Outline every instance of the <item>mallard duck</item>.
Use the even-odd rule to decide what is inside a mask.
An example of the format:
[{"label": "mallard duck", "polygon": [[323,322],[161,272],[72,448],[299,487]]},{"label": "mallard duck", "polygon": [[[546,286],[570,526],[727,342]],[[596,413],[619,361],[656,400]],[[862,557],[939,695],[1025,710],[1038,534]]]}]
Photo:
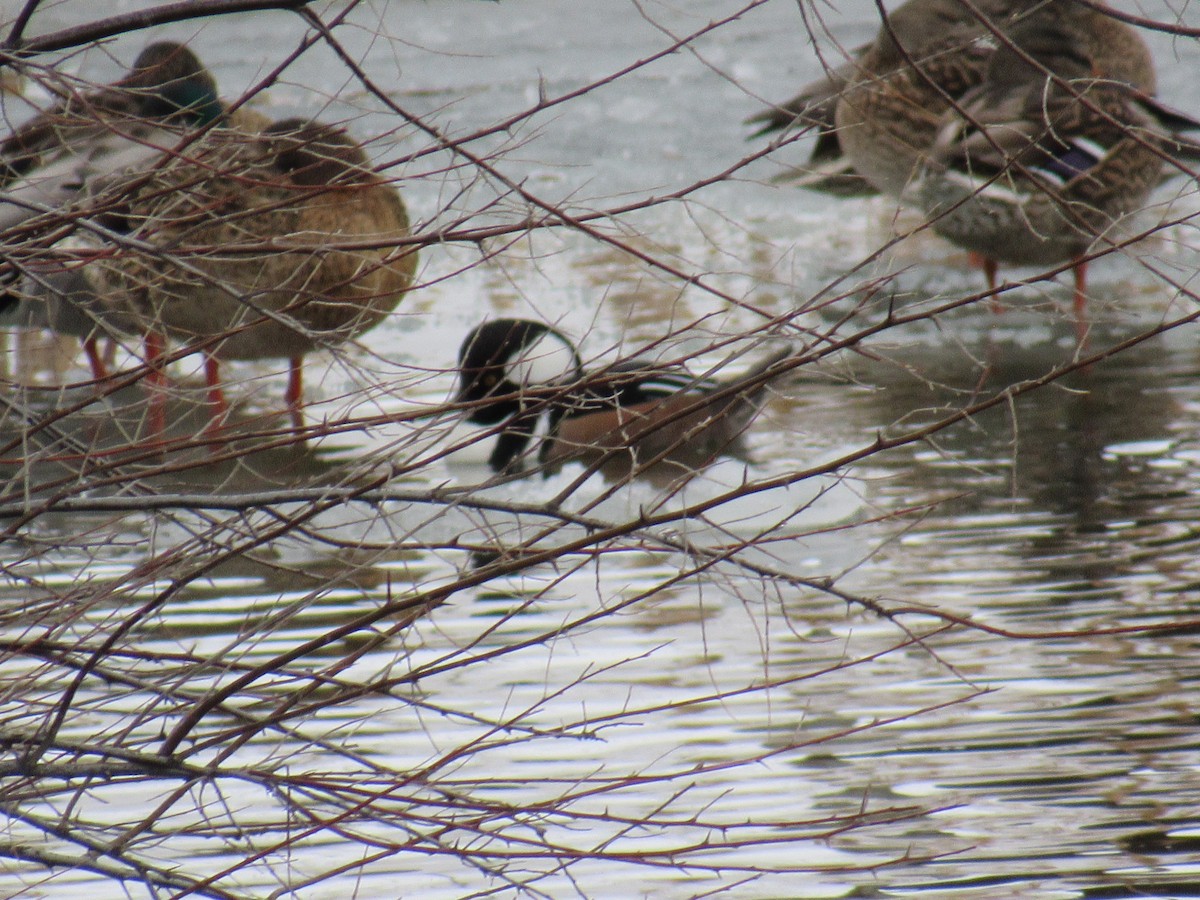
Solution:
[{"label": "mallard duck", "polygon": [[[1197,123],[1152,101],[1156,78],[1150,51],[1135,30],[1097,8],[1069,0],[988,0],[969,4],[956,0],[910,0],[889,15],[875,40],[852,59],[855,75],[841,70],[831,82],[847,81],[837,92],[832,128],[827,121],[829,99],[821,96],[817,112],[804,113],[810,118],[826,117],[818,147],[832,161],[840,151],[849,166],[875,189],[930,213],[939,232],[972,251],[994,288],[998,261],[1050,264],[1076,257],[1116,218],[1139,206],[1161,174],[1162,164],[1150,160],[1156,150],[1194,159],[1196,147],[1178,134]],[[1064,224],[1064,205],[1047,197],[1024,204],[1037,180],[995,182],[995,176],[1019,145],[1052,126],[1061,138],[1073,118],[1097,127],[1104,114],[1087,114],[1088,101],[1057,83],[1050,118],[1038,92],[1052,81],[1023,60],[1014,43],[1055,74],[1093,84],[1087,93],[1107,108],[1110,138],[1123,128],[1145,128],[1161,142],[1135,151],[1106,137],[1114,152],[1073,187],[1076,204],[1095,204],[1088,216],[1075,207]],[[990,178],[990,201],[956,205]],[[1083,267],[1077,273],[1076,305],[1083,304]],[[1078,156],[1060,154],[1058,168],[1077,165]],[[1015,187],[1017,202],[999,200],[1004,190]],[[1062,180],[1084,174],[1085,166]]]},{"label": "mallard duck", "polygon": [[94,158],[96,144],[114,140],[129,144],[161,124],[198,127],[214,121],[224,113],[215,80],[192,51],[177,42],[153,42],[141,52],[128,73],[117,82],[83,94],[68,94],[53,108],[24,123],[0,144],[0,185],[6,186],[28,176],[69,151],[88,159]]},{"label": "mallard duck", "polygon": [[[310,352],[354,338],[380,322],[411,286],[417,262],[416,250],[398,243],[409,236],[407,212],[395,188],[371,169],[364,149],[340,128],[297,118],[276,122],[257,135],[213,130],[179,154],[165,154],[148,170],[108,179],[95,202],[100,233],[84,238],[83,264],[40,279],[41,289],[89,310],[118,331],[146,336],[146,362],[154,364],[167,339],[198,345],[205,355],[214,425],[227,408],[219,379],[219,360],[286,358],[291,362],[287,401],[297,431],[302,427],[302,357]],[[161,431],[161,405],[155,409],[152,430]]]},{"label": "mallard duck", "polygon": [[767,385],[790,368],[778,365],[794,352],[785,344],[761,359],[744,374],[724,381],[695,377],[685,370],[628,362],[586,374],[578,351],[567,336],[543,323],[516,318],[486,321],[470,332],[460,348],[458,403],[470,404],[467,419],[474,424],[500,427],[488,462],[494,472],[519,473],[529,468],[534,456],[537,468],[548,475],[572,460],[597,469],[613,480],[635,476],[686,478],[722,455],[739,453],[739,437],[761,409]]},{"label": "mallard duck", "polygon": [[[794,180],[802,187],[845,196],[866,195],[882,191],[897,195],[911,173],[917,155],[933,140],[933,120],[924,115],[931,102],[943,110],[957,93],[976,83],[990,51],[981,17],[1000,22],[1008,16],[1013,0],[982,0],[972,9],[959,0],[909,0],[889,14],[874,41],[853,50],[846,61],[804,87],[794,98],[747,120],[762,125],[756,135],[790,127],[815,127],[819,134],[808,164],[799,168],[800,177]],[[843,96],[853,101],[843,107]]]},{"label": "mallard duck", "polygon": [[[857,172],[881,192],[899,198],[905,193],[938,134],[942,115],[968,91],[980,84],[992,56],[1001,40],[992,29],[1004,32],[1032,6],[1044,0],[994,0],[974,5],[979,14],[958,0],[911,0],[888,15],[876,39],[859,59],[859,71],[839,97],[835,117],[840,147]],[[1143,45],[1137,54],[1113,64],[1152,76],[1153,68]]]},{"label": "mallard duck", "polygon": [[[67,278],[56,260],[64,236],[76,230],[75,219],[100,213],[96,202],[108,180],[150,167],[195,130],[225,118],[226,107],[218,98],[215,80],[194,54],[182,44],[164,41],[147,45],[123,79],[89,93],[66,95],[56,106],[26,122],[0,144],[0,240],[12,269],[0,274],[0,324],[19,327],[43,327],[82,338],[96,378],[106,375],[94,341],[102,325],[91,306],[79,302],[88,295],[87,284],[76,274]],[[229,127],[252,131],[261,126],[252,112],[240,110],[228,119]],[[45,278],[56,279],[66,298],[45,289]]]},{"label": "mallard duck", "polygon": [[[804,188],[843,197],[868,196],[878,193],[872,184],[856,172],[842,151],[836,127],[835,118],[838,99],[854,76],[866,47],[859,47],[851,59],[839,66],[827,69],[825,75],[808,84],[793,98],[747,119],[747,124],[759,126],[749,137],[756,138],[774,132],[795,128],[803,130],[815,128],[817,135],[807,163],[784,174],[780,179]],[[910,2],[928,2],[928,0],[910,0]]]},{"label": "mallard duck", "polygon": [[923,208],[938,233],[981,257],[993,288],[997,263],[1049,266],[1075,259],[1075,312],[1081,316],[1085,303],[1085,262],[1079,259],[1107,235],[1120,218],[1141,208],[1151,190],[1162,180],[1167,154],[1195,160],[1197,147],[1179,136],[1176,129],[1200,127],[1200,123],[1160,106],[1149,94],[1155,80],[1147,62],[1132,69],[1115,65],[1115,59],[1149,60],[1145,45],[1133,29],[1092,7],[1065,0],[1048,0],[1007,31],[1008,41],[992,54],[980,83],[938,120],[936,135],[908,193]]}]

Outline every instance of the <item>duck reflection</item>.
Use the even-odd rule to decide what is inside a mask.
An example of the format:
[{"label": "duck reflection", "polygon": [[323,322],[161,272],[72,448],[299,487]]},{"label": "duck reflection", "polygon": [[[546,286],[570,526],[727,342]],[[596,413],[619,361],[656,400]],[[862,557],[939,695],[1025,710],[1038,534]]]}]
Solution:
[{"label": "duck reflection", "polygon": [[[1165,464],[1186,413],[1180,396],[1163,385],[1189,376],[1192,360],[1155,338],[933,435],[927,443],[911,445],[872,460],[896,475],[883,490],[895,494],[894,505],[917,505],[948,497],[918,529],[945,533],[929,550],[939,555],[938,568],[957,556],[956,567],[994,565],[996,553],[1021,557],[1004,593],[1019,582],[1068,601],[1095,597],[1096,593],[1121,596],[1147,542],[1161,538],[1167,520],[1196,513],[1197,501],[1189,465]],[[858,375],[876,389],[862,394],[862,414],[892,434],[930,423],[1012,386],[1041,377],[1072,359],[1070,339],[1026,346],[1016,343],[988,346],[978,353],[967,346],[911,347],[892,352],[892,364],[872,364]],[[1116,336],[1093,337],[1093,351],[1116,342]]]},{"label": "duck reflection", "polygon": [[[378,596],[402,591],[429,572],[429,563],[402,538],[408,531],[395,523],[405,504],[337,503],[338,489],[361,482],[358,468],[346,465],[333,437],[318,447],[294,437],[286,412],[263,414],[235,407],[219,445],[212,447],[206,391],[201,386],[176,387],[169,400],[169,432],[156,452],[137,442],[150,404],[136,383],[101,400],[90,387],[0,394],[7,440],[0,455],[0,544],[5,578],[0,580],[0,621],[67,621],[93,607],[101,609],[161,590],[159,570],[181,585],[176,595],[188,603],[149,619],[142,628],[169,639],[238,633],[249,619],[305,632],[340,625],[378,603]],[[54,508],[58,500],[101,500],[95,508]],[[166,500],[166,506],[140,505],[146,500]],[[334,492],[329,502],[319,499],[326,487]]]},{"label": "duck reflection", "polygon": [[134,384],[98,397],[90,387],[25,389],[3,393],[0,417],[7,440],[0,444],[0,503],[34,499],[79,487],[95,495],[127,490],[135,481],[139,488],[157,492],[198,490],[211,494],[267,490],[321,482],[333,466],[289,431],[291,426],[280,413],[257,413],[250,407],[241,407],[231,415],[228,428],[219,437],[204,431],[210,417],[206,393],[177,384],[168,399],[170,429],[153,444],[141,443],[150,425],[146,393]]}]

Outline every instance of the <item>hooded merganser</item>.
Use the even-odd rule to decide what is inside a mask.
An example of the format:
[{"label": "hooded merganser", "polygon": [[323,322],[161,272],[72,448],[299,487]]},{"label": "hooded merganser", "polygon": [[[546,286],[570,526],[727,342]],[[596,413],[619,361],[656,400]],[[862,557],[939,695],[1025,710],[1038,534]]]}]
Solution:
[{"label": "hooded merganser", "polygon": [[531,443],[536,443],[536,466],[547,475],[576,460],[614,480],[639,475],[691,475],[720,456],[740,453],[739,437],[761,409],[769,382],[793,368],[779,364],[794,352],[788,344],[766,355],[744,374],[725,380],[696,377],[684,369],[627,361],[586,374],[578,350],[564,334],[540,322],[500,318],[483,323],[470,332],[460,349],[458,402],[469,404],[467,419],[477,425],[500,426],[489,464],[495,472],[518,473],[530,467]]}]

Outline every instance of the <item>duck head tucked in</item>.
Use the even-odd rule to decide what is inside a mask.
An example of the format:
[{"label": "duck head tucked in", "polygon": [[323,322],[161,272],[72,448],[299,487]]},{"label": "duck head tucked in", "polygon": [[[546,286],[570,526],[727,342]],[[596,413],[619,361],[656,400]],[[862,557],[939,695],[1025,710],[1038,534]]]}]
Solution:
[{"label": "duck head tucked in", "polygon": [[530,451],[536,450],[536,466],[548,475],[568,462],[578,461],[614,480],[638,476],[688,478],[720,455],[740,453],[739,437],[761,408],[765,389],[772,379],[791,368],[778,364],[793,352],[787,344],[757,362],[746,374],[722,381],[697,377],[680,367],[664,367],[627,360],[586,374],[578,352],[567,336],[546,325],[528,320],[501,319],[485,322],[469,333],[460,350],[458,402],[472,404],[466,418],[477,425],[500,426],[488,464],[494,471],[513,474],[528,468]]},{"label": "duck head tucked in", "polygon": [[747,120],[762,126],[755,136],[788,128],[816,128],[818,137],[807,165],[800,166],[791,180],[806,188],[844,196],[899,192],[914,168],[918,157],[930,141],[937,112],[975,82],[995,41],[988,41],[984,22],[1001,22],[1011,15],[1015,0],[978,0],[969,4],[956,0],[909,0],[889,12],[874,40],[851,51],[843,64],[831,67],[792,98]]},{"label": "duck head tucked in", "polygon": [[[125,79],[99,91],[90,106],[74,96],[53,113],[12,135],[0,152],[10,174],[32,167],[0,190],[0,235],[32,260],[0,304],[0,315],[16,325],[45,325],[90,339],[96,329],[144,337],[146,361],[155,360],[168,340],[198,344],[204,353],[214,424],[226,415],[218,359],[288,358],[291,367],[287,398],[294,425],[302,426],[302,357],[358,336],[383,320],[411,286],[417,262],[416,249],[402,244],[409,237],[407,212],[395,186],[372,170],[364,149],[341,127],[298,118],[265,124],[229,116],[198,134],[194,126],[222,110],[212,78],[186,47],[164,43],[148,46]],[[151,406],[151,430],[162,431],[160,403]],[[64,222],[87,221],[63,242]],[[65,252],[42,262],[45,243]],[[93,347],[88,351],[98,378],[103,376]],[[117,109],[130,115],[116,123]]]},{"label": "duck head tucked in", "polygon": [[1157,81],[1151,51],[1137,32],[1100,3],[1083,0],[909,0],[888,13],[875,39],[788,102],[755,118],[768,129],[798,125],[818,128],[819,137],[802,184],[822,191],[853,192],[866,186],[919,208],[940,234],[972,252],[994,289],[998,263],[1044,266],[1077,259],[1075,309],[1082,314],[1084,302],[1084,257],[1097,241],[1111,241],[1112,225],[1141,207],[1170,160],[1177,171],[1196,162],[1198,145],[1179,134],[1199,127],[1191,117],[1165,108],[1152,98]]},{"label": "duck head tucked in", "polygon": [[125,231],[133,247],[89,265],[89,274],[105,316],[118,328],[133,333],[154,333],[203,346],[215,420],[225,414],[218,360],[287,358],[291,364],[287,401],[296,427],[302,426],[302,358],[308,353],[353,339],[383,321],[411,286],[417,262],[416,249],[398,243],[409,237],[407,210],[394,186],[371,169],[365,151],[343,128],[307,120],[285,119],[254,135],[213,133],[189,147],[187,154],[167,156],[153,171],[140,173],[112,187],[122,198]]},{"label": "duck head tucked in", "polygon": [[326,188],[355,184],[366,184],[378,178],[370,169],[369,160],[363,148],[342,129],[323,123],[295,117],[276,121],[263,130],[263,134],[270,144],[274,167],[291,185]]},{"label": "duck head tucked in", "polygon": [[1062,0],[1047,0],[1005,31],[1007,42],[992,52],[979,83],[941,116],[935,137],[905,197],[920,205],[938,233],[983,258],[992,288],[998,263],[1045,266],[1074,261],[1076,321],[1084,321],[1086,255],[1096,246],[1117,246],[1116,228],[1128,215],[1140,211],[1172,159],[1193,163],[1198,147],[1178,132],[1200,127],[1200,122],[1162,106],[1151,95],[1155,75],[1147,47],[1135,30],[1099,8]]}]

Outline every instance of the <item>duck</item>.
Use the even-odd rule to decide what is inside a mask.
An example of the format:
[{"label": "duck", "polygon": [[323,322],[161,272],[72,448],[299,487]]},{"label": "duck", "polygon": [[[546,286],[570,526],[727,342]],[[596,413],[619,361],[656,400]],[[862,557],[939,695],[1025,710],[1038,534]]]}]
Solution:
[{"label": "duck", "polygon": [[817,128],[817,137],[807,165],[798,168],[799,178],[787,178],[802,187],[839,196],[869,196],[882,192],[897,196],[916,164],[917,154],[933,140],[932,119],[926,114],[931,104],[940,111],[958,93],[977,82],[990,49],[981,17],[1001,23],[1010,13],[1011,0],[980,0],[975,6],[978,14],[959,0],[909,0],[890,13],[873,41],[855,48],[842,65],[831,67],[789,100],[765,110],[746,121],[759,127],[752,137],[796,127]]},{"label": "duck", "polygon": [[874,41],[858,56],[855,74],[838,96],[834,119],[840,148],[855,170],[880,193],[901,199],[937,135],[940,118],[967,91],[979,84],[999,40],[988,25],[1004,32],[1025,6],[1041,0],[989,0],[976,6],[979,16],[959,0],[910,0],[887,15]]},{"label": "duck", "polygon": [[1171,172],[1200,160],[1200,147],[1180,133],[1200,127],[1200,122],[1160,104],[1153,96],[1153,67],[1119,70],[1112,65],[1113,54],[1134,60],[1150,58],[1142,40],[1133,29],[1096,8],[1061,0],[1048,0],[1007,32],[1008,41],[991,55],[981,81],[940,117],[934,139],[908,191],[937,233],[982,259],[990,288],[994,288],[999,263],[1045,267],[1071,262],[1074,279],[1073,306],[1077,321],[1082,321],[1086,305],[1086,255],[1094,249],[1115,243],[1114,226],[1143,207],[1151,191]]},{"label": "duck", "polygon": [[[97,335],[106,330],[95,309],[84,303],[88,286],[76,273],[67,277],[53,258],[71,242],[63,239],[90,199],[114,176],[147,168],[194,131],[223,122],[229,127],[254,132],[270,121],[243,106],[231,114],[219,98],[215,78],[188,47],[175,41],[157,41],[146,46],[122,79],[85,94],[66,94],[58,104],[21,125],[0,143],[0,241],[12,266],[0,276],[0,325],[6,327],[45,328],[81,339],[94,375],[99,380],[108,374],[96,347]],[[38,287],[45,277],[56,278],[62,290],[58,293]]]},{"label": "duck", "polygon": [[587,373],[575,344],[560,331],[544,323],[526,319],[501,318],[485,321],[470,331],[460,347],[456,403],[464,405],[469,423],[497,428],[495,444],[487,463],[494,473],[522,476],[539,470],[547,477],[573,461],[600,472],[611,482],[635,477],[688,479],[722,455],[742,456],[741,436],[762,409],[769,384],[794,368],[786,363],[795,351],[787,341],[757,360],[745,373],[721,380],[695,376],[682,367],[666,367],[630,360]]},{"label": "duck", "polygon": [[841,197],[861,197],[872,196],[879,193],[870,182],[856,172],[841,148],[835,121],[837,101],[854,76],[859,58],[868,49],[864,46],[854,51],[851,59],[839,66],[826,69],[824,75],[806,85],[792,98],[746,119],[746,124],[756,127],[749,137],[755,139],[777,132],[784,133],[792,129],[816,129],[817,136],[806,163],[784,173],[778,178],[802,188]]},{"label": "duck", "polygon": [[[1158,80],[1150,50],[1137,32],[1099,7],[1070,0],[910,0],[890,13],[873,42],[856,52],[848,64],[826,80],[837,90],[808,90],[817,107],[803,114],[821,123],[824,158],[854,172],[874,190],[922,211],[938,233],[968,250],[994,290],[999,262],[1046,265],[1077,259],[1112,222],[1142,205],[1148,192],[1162,178],[1163,164],[1149,158],[1166,152],[1185,163],[1197,158],[1196,145],[1181,134],[1197,126],[1196,121],[1153,100]],[[1024,180],[1014,193],[1014,202],[992,203],[1010,184],[993,186],[989,202],[966,202],[970,192],[996,176],[1004,158],[1021,139],[1017,135],[1061,130],[1072,116],[1096,130],[1106,113],[1088,114],[1088,102],[1024,60],[1026,52],[1059,77],[1090,79],[1089,96],[1103,97],[1112,130],[1148,128],[1158,142],[1153,149],[1109,141],[1115,151],[1102,168],[1076,172],[1074,208],[1050,199],[1037,178]],[[1054,123],[1042,116],[1038,89],[1056,83]],[[1074,301],[1077,312],[1085,305],[1084,267],[1077,265]],[[1019,125],[1006,119],[1024,103],[1031,118]],[[1080,204],[1098,203],[1098,212],[1078,221]],[[1062,156],[1057,166],[1074,165],[1075,156]],[[1104,188],[1088,189],[1103,171]],[[780,110],[780,118],[797,107],[792,100]],[[1012,132],[1002,141],[996,136],[1011,126]]]},{"label": "duck", "polygon": [[[221,361],[282,358],[290,362],[286,401],[295,432],[304,429],[302,368],[305,355],[355,338],[381,322],[413,285],[417,262],[415,249],[402,243],[410,236],[407,209],[394,186],[371,168],[365,149],[342,128],[301,117],[274,122],[257,134],[212,130],[182,153],[162,156],[152,168],[109,179],[95,201],[101,233],[82,237],[81,264],[41,278],[35,289],[90,311],[117,332],[143,336],[147,364],[155,370],[169,340],[195,348],[203,354],[212,428],[219,428],[229,411],[220,376]],[[151,407],[151,433],[163,431],[161,402]]]},{"label": "duck", "polygon": [[65,92],[58,104],[21,125],[0,144],[0,186],[7,187],[15,181],[27,177],[67,153],[93,159],[97,144],[109,139],[127,145],[150,134],[158,125],[201,127],[217,120],[225,111],[213,75],[187,46],[173,41],[158,41],[145,46],[129,70],[120,80],[85,94]]}]

